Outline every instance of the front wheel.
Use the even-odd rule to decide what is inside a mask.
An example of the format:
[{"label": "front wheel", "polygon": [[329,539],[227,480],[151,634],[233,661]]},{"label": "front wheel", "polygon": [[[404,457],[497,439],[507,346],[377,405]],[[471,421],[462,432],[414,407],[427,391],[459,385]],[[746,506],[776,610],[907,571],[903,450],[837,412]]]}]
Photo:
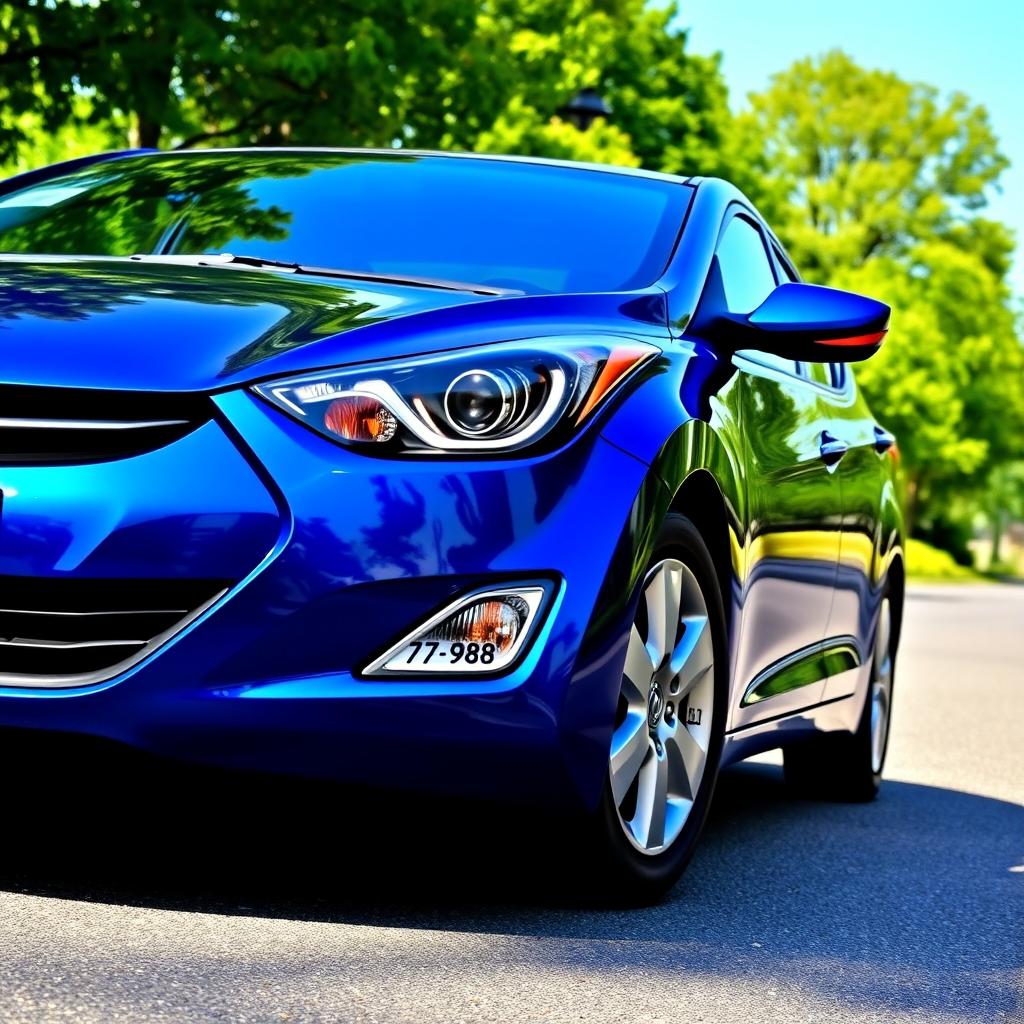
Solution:
[{"label": "front wheel", "polygon": [[726,715],[727,663],[723,601],[711,556],[697,528],[682,515],[670,514],[663,525],[646,575],[631,628],[610,746],[606,784],[594,828],[602,870],[617,893],[629,899],[654,899],[679,877],[691,857],[708,812],[720,762]]}]

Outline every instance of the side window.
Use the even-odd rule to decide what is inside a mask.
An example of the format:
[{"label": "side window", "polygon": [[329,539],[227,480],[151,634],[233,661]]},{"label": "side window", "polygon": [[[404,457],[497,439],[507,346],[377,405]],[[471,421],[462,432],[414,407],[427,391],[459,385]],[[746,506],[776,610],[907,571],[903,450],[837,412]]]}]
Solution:
[{"label": "side window", "polygon": [[813,382],[823,386],[829,387],[833,386],[834,382],[832,368],[832,364],[810,362],[801,364],[802,370],[805,377]]},{"label": "side window", "polygon": [[787,260],[782,257],[781,250],[772,243],[772,248],[776,264],[780,271],[783,278],[790,282],[797,282],[799,279]]},{"label": "side window", "polygon": [[718,246],[717,254],[726,304],[731,313],[750,313],[760,305],[775,288],[776,283],[773,271],[759,231],[746,218],[734,217],[727,226]]},{"label": "side window", "polygon": [[[718,246],[717,254],[726,304],[731,313],[749,313],[758,307],[776,287],[775,275],[760,232],[751,222],[741,217],[734,217],[727,226]],[[752,352],[748,355],[757,362],[794,375],[798,374],[798,365],[795,361],[762,352]]]}]

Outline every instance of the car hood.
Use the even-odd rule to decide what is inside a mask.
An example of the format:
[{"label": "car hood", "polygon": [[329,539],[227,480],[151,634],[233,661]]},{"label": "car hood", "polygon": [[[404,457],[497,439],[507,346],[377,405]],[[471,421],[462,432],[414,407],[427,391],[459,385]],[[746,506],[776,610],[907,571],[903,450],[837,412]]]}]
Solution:
[{"label": "car hood", "polygon": [[187,266],[109,258],[0,257],[0,383],[152,391],[216,391],[280,375],[513,339],[583,331],[664,336],[667,330],[667,308],[661,288],[623,294],[490,296],[421,287],[378,284],[269,271],[211,266]]},{"label": "car hood", "polygon": [[[358,344],[340,352],[336,341],[349,332],[413,315],[488,301],[487,296],[417,287],[380,285],[247,269],[184,266],[117,259],[22,257],[0,257],[0,379],[3,383],[157,390],[212,390],[273,373],[277,363],[311,367],[332,360],[366,357]],[[386,344],[374,347],[369,357],[405,354]]]}]

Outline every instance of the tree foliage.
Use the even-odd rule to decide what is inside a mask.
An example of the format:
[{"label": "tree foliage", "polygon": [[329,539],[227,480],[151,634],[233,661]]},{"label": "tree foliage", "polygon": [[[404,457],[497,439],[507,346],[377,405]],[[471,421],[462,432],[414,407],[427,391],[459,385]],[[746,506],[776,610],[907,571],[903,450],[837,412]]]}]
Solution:
[{"label": "tree foliage", "polygon": [[808,58],[775,75],[767,91],[753,96],[744,126],[749,137],[760,139],[766,168],[770,168],[759,197],[808,278],[827,281],[838,270],[879,256],[904,257],[920,240],[952,233],[987,203],[987,191],[1008,163],[998,148],[986,111],[958,92],[943,102],[934,87],[904,81],[894,73],[862,68],[839,50],[816,60]]},{"label": "tree foliage", "polygon": [[[547,155],[639,165],[672,173],[714,173],[737,160],[733,145],[734,134],[718,58],[690,55],[675,5],[653,7],[639,0],[482,0],[473,33],[442,76],[441,91],[415,119],[416,137],[439,147]],[[598,122],[587,132],[576,131],[557,114],[578,88],[595,87],[613,109],[613,123]],[[443,131],[436,134],[437,108],[442,111]]]},{"label": "tree foliage", "polygon": [[841,51],[802,61],[775,76],[766,92],[753,96],[741,130],[762,139],[764,158],[773,173],[763,179],[758,197],[807,278],[875,295],[894,307],[892,330],[880,354],[858,369],[858,379],[877,415],[897,433],[907,469],[912,518],[926,521],[949,515],[951,493],[980,495],[995,466],[1024,453],[1024,356],[1005,281],[1013,242],[1005,226],[982,217],[988,189],[1006,165],[984,110],[959,93],[942,102],[934,88],[902,81],[896,74],[861,68]]},{"label": "tree foliage", "polygon": [[285,7],[273,0],[23,0],[3,7],[0,22],[0,102],[9,110],[0,133],[0,152],[9,157],[25,136],[12,117],[30,110],[42,113],[45,128],[52,131],[73,117],[75,96],[86,94],[91,100],[91,121],[128,126],[128,141],[143,146],[195,144],[207,140],[242,143],[389,144],[402,135],[410,99],[436,91],[438,76],[456,45],[466,40],[472,28],[473,4],[468,0],[363,0],[354,3],[329,3],[295,0]]},{"label": "tree foliage", "polygon": [[[219,144],[395,145],[540,154],[639,165],[675,172],[713,173],[728,166],[743,174],[717,58],[689,55],[675,6],[650,7],[642,0],[370,0],[333,4],[296,0],[285,9],[275,0],[22,0],[0,8],[0,160],[12,158],[33,135],[21,117],[30,111],[49,134],[70,123],[107,126],[113,144],[180,146]],[[596,86],[615,109],[615,120],[581,133],[557,114],[580,87]]]}]

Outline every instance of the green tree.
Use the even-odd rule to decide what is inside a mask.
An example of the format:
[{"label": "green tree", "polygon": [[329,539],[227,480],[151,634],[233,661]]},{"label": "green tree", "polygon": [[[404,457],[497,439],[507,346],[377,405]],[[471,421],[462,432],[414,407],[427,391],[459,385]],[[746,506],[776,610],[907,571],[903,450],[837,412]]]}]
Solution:
[{"label": "green tree", "polygon": [[[718,58],[692,55],[687,50],[687,32],[679,26],[677,5],[651,6],[640,0],[481,0],[473,35],[442,74],[440,95],[425,98],[412,117],[416,142],[435,147],[564,157],[642,166],[674,173],[716,173],[731,165],[738,174],[748,166],[737,149]],[[559,117],[558,111],[580,88],[595,87],[614,110],[611,123],[596,122],[587,132],[578,131]]]},{"label": "green tree", "polygon": [[906,471],[912,524],[948,516],[952,494],[970,496],[977,507],[994,468],[1020,455],[1024,426],[1024,357],[1005,281],[1013,242],[1004,226],[981,216],[987,191],[1005,165],[984,110],[959,93],[943,102],[932,87],[905,82],[893,73],[862,69],[843,53],[833,51],[819,60],[803,60],[774,77],[768,91],[754,96],[739,131],[761,137],[766,161],[775,173],[764,180],[756,195],[808,279],[873,294],[894,306],[893,328],[880,354],[858,369],[858,378],[878,416],[898,434]]},{"label": "green tree", "polygon": [[[163,0],[158,4],[119,0],[84,3],[71,0],[25,0],[0,7],[0,106],[5,115],[0,121],[0,157],[11,158],[30,137],[20,115],[38,115],[43,131],[53,133],[70,124],[121,124],[127,129],[132,144],[155,147],[165,130],[172,132],[186,129],[181,91],[200,67],[220,54],[231,29],[230,20],[219,13],[217,0]],[[83,117],[78,101],[84,94],[89,100],[87,116]]]},{"label": "green tree", "polygon": [[948,514],[953,493],[979,498],[994,467],[1021,454],[1021,432],[1024,428],[1024,351],[1016,337],[1004,287],[979,256],[942,240],[921,244],[904,260],[883,256],[833,278],[834,284],[877,296],[893,307],[893,327],[879,355],[857,368],[857,379],[879,417],[898,436],[906,474],[911,524]]},{"label": "green tree", "polygon": [[989,478],[985,493],[984,510],[991,532],[991,544],[988,567],[990,571],[1000,571],[1003,564],[1002,542],[1007,526],[1011,519],[1024,520],[1024,460],[998,465]]},{"label": "green tree", "polygon": [[[297,0],[285,9],[275,0],[96,0],[25,0],[0,7],[0,159],[14,160],[27,144],[66,130],[104,132],[107,145],[178,146],[217,144],[395,145],[547,155],[637,165],[679,173],[729,171],[743,182],[748,164],[736,142],[717,59],[688,54],[676,6],[648,7],[643,0],[362,0],[356,5]],[[557,116],[560,108],[585,85],[598,88],[615,109],[614,120],[582,133]]]},{"label": "green tree", "polygon": [[[986,110],[958,92],[944,102],[932,86],[904,81],[894,73],[862,68],[838,50],[819,59],[804,59],[774,76],[767,91],[753,96],[741,128],[748,137],[760,138],[769,173],[756,195],[805,273],[811,280],[828,281],[838,271],[878,256],[904,256],[921,240],[961,232],[986,204],[986,192],[1007,165],[990,125]],[[1007,243],[1005,229],[988,221],[987,227],[970,229],[1003,236],[989,241],[997,249]]]},{"label": "green tree", "polygon": [[241,143],[391,144],[403,131],[410,98],[434,91],[452,46],[466,41],[476,6],[469,0],[361,0],[356,6],[295,0],[285,8],[275,0],[95,0],[26,0],[0,7],[0,158],[11,158],[28,136],[18,117],[29,112],[40,115],[44,130],[51,132],[77,119],[76,98],[90,98],[90,122],[124,124],[131,145],[194,145],[207,140]]}]

